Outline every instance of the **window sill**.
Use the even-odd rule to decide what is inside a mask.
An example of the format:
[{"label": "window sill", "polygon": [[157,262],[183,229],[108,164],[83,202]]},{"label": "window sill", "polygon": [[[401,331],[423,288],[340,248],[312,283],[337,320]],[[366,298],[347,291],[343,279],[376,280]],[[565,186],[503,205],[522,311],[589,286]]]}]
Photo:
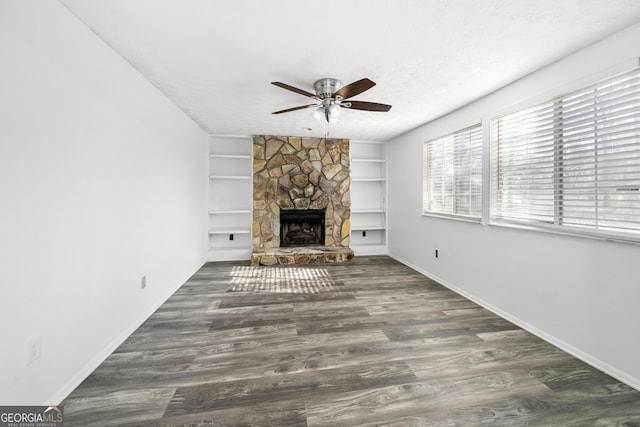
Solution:
[{"label": "window sill", "polygon": [[429,217],[454,220],[465,222],[476,223],[478,224],[482,223],[481,218],[470,217],[466,216],[450,214],[431,212],[423,212],[421,215],[424,217]]},{"label": "window sill", "polygon": [[607,232],[601,232],[590,230],[585,230],[561,227],[550,224],[536,223],[528,223],[513,221],[491,219],[488,225],[491,226],[522,230],[526,231],[539,232],[555,235],[579,238],[586,238],[596,240],[618,243],[622,243],[636,245],[640,245],[640,235],[626,235]]}]

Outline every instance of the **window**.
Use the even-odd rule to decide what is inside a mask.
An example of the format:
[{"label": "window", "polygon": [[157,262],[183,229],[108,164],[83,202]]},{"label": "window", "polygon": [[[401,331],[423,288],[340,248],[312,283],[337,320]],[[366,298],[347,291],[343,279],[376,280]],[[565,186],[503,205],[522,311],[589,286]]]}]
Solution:
[{"label": "window", "polygon": [[439,214],[452,215],[476,219],[480,219],[482,202],[482,133],[480,124],[451,134],[424,144],[424,169],[423,210],[424,214]]},{"label": "window", "polygon": [[499,118],[492,122],[492,219],[538,225],[545,225],[563,230],[596,235],[623,235],[637,241],[640,236],[640,70],[634,70],[548,102]]}]

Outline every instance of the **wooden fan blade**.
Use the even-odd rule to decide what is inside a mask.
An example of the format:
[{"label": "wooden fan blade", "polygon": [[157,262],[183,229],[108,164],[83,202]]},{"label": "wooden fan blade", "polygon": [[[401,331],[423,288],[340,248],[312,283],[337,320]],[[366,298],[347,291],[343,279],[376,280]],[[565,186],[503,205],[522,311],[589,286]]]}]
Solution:
[{"label": "wooden fan blade", "polygon": [[282,88],[299,94],[305,96],[310,97],[314,99],[319,99],[316,95],[311,93],[280,82],[271,82],[272,84]]},{"label": "wooden fan blade", "polygon": [[271,114],[279,114],[294,111],[303,109],[311,107],[316,106],[316,104],[307,104],[309,105],[300,106],[286,109],[274,112]]},{"label": "wooden fan blade", "polygon": [[347,99],[357,95],[375,86],[375,83],[367,78],[362,79],[347,85],[343,87],[334,93],[332,97],[341,96],[343,99]]},{"label": "wooden fan blade", "polygon": [[344,104],[350,104],[350,107],[345,106],[345,108],[360,110],[380,112],[386,112],[390,110],[392,106],[387,104],[359,101],[350,101]]}]

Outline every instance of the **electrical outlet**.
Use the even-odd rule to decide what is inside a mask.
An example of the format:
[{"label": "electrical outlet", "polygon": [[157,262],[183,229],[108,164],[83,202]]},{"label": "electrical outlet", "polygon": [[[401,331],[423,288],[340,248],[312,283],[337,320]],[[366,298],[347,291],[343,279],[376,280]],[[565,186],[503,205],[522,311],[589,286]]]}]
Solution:
[{"label": "electrical outlet", "polygon": [[29,364],[34,362],[41,357],[42,353],[42,339],[41,335],[39,335],[29,341],[28,354],[28,360]]},{"label": "electrical outlet", "polygon": [[439,250],[437,249],[435,249],[435,258],[438,258],[439,256]]},{"label": "electrical outlet", "polygon": [[143,277],[142,275],[141,282],[141,289],[142,289],[146,288],[147,280],[146,275],[144,275]]}]

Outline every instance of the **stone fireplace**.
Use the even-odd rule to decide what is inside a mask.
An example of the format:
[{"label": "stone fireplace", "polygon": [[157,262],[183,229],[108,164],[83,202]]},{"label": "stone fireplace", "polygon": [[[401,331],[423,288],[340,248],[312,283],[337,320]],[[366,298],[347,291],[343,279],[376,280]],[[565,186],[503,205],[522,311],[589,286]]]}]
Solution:
[{"label": "stone fireplace", "polygon": [[325,262],[339,262],[353,259],[353,253],[350,248],[350,172],[349,139],[335,139],[263,136],[255,136],[253,140],[253,184],[252,265],[262,265]]}]

